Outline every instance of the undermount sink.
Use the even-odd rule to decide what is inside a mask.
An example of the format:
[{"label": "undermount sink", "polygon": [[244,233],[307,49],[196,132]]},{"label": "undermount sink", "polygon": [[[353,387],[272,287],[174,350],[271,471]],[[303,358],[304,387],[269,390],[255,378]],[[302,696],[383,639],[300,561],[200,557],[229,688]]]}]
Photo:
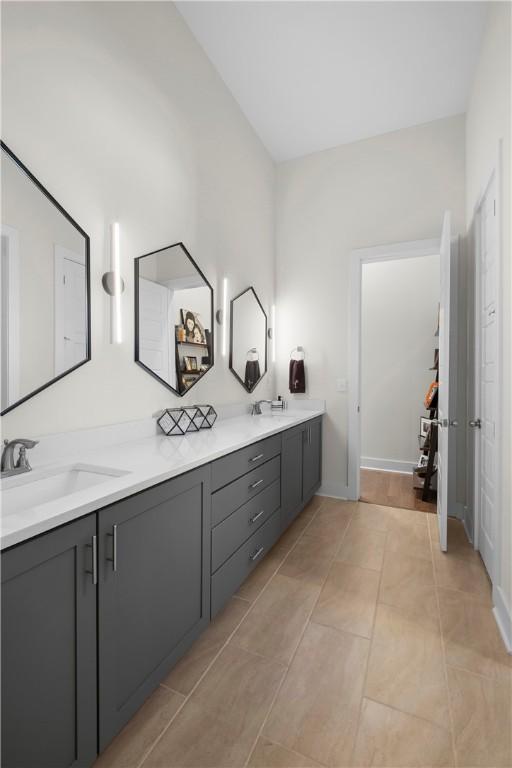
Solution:
[{"label": "undermount sink", "polygon": [[56,500],[129,473],[118,469],[77,463],[73,465],[45,470],[36,470],[17,476],[8,477],[1,482],[1,511],[2,517],[18,512],[26,511],[34,507]]}]

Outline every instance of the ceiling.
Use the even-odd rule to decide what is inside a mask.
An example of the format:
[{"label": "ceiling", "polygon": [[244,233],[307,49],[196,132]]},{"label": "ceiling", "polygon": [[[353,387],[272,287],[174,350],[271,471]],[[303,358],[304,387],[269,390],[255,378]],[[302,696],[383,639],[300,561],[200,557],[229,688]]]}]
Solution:
[{"label": "ceiling", "polygon": [[485,2],[325,2],[319,0],[307,2],[220,2],[210,0],[206,2],[176,2],[177,7],[194,35],[209,57],[262,141],[277,162],[335,146],[464,112],[477,60],[486,14]]}]

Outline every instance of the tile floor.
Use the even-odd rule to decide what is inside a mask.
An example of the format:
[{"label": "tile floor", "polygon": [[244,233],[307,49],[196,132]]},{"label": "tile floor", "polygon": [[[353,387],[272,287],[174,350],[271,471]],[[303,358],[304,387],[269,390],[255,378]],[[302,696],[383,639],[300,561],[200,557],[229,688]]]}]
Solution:
[{"label": "tile floor", "polygon": [[417,766],[511,767],[511,717],[512,657],[506,653],[491,612],[491,588],[482,564],[456,521],[449,521],[449,555],[439,553],[435,514],[316,497],[189,651],[95,764],[95,768],[229,768],[297,768],[301,766],[382,766],[410,768]]}]

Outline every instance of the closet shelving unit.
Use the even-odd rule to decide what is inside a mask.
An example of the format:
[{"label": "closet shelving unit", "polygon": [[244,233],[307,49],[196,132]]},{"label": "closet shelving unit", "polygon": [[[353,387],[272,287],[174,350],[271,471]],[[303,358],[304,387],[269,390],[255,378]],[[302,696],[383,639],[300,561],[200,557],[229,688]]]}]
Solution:
[{"label": "closet shelving unit", "polygon": [[[438,410],[438,388],[436,388],[434,395],[427,409],[431,423],[427,434],[418,436],[420,451],[420,463],[413,469],[414,483],[414,487],[422,491],[422,501],[428,501],[432,491],[436,492],[437,468],[438,428],[437,424]],[[435,349],[435,355],[434,366],[430,369],[436,371],[435,382],[439,383],[439,350]],[[435,335],[438,336],[438,329]]]}]

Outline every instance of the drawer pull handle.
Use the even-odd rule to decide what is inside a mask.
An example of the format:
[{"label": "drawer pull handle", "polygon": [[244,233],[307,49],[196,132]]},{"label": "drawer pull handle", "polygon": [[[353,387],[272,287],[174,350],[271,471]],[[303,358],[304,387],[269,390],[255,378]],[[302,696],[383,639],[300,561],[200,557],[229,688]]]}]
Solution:
[{"label": "drawer pull handle", "polygon": [[265,510],[262,509],[262,510],[255,514],[249,519],[249,523],[252,524],[263,515]]},{"label": "drawer pull handle", "polygon": [[254,561],[258,559],[264,551],[264,547],[262,546],[263,547],[259,547],[254,554],[250,555],[249,558],[252,561]]},{"label": "drawer pull handle", "polygon": [[250,459],[249,461],[251,462],[255,462],[263,458],[264,457],[264,453],[261,453],[251,458]]},{"label": "drawer pull handle", "polygon": [[254,489],[264,482],[263,478],[251,484],[250,485],[249,487],[251,490]]}]

